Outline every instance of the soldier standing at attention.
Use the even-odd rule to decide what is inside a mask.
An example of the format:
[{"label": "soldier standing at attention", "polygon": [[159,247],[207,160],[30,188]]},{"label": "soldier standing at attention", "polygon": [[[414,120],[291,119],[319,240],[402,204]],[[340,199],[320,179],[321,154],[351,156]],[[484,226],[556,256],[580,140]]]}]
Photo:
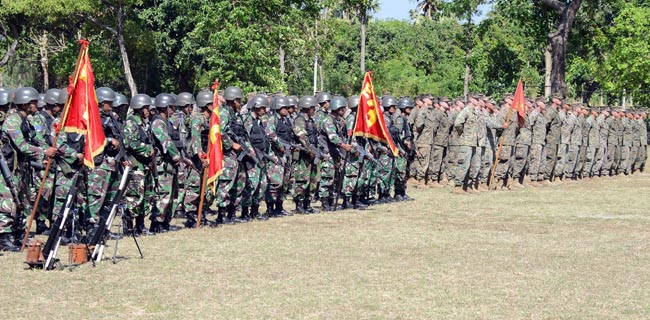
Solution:
[{"label": "soldier standing at attention", "polygon": [[316,167],[318,164],[318,159],[315,152],[318,148],[318,131],[313,117],[316,111],[316,99],[311,96],[304,96],[298,102],[300,110],[299,114],[294,122],[293,131],[301,147],[298,159],[295,164],[294,171],[294,177],[295,183],[294,188],[293,199],[296,206],[296,213],[302,214],[317,213],[319,212],[311,207],[311,193],[316,191],[315,186],[320,177],[318,177],[318,171]]},{"label": "soldier standing at attention", "polygon": [[480,166],[480,157],[477,152],[477,148],[479,144],[479,127],[481,124],[479,111],[477,106],[471,100],[466,107],[459,113],[454,122],[453,130],[458,133],[460,146],[458,151],[456,171],[454,175],[454,186],[453,193],[458,194],[465,194],[466,192],[477,193],[478,191],[475,187],[476,180]]},{"label": "soldier standing at attention", "polygon": [[545,159],[544,180],[543,185],[551,185],[554,177],[559,174],[555,171],[558,160],[558,151],[560,140],[562,121],[559,115],[558,109],[561,104],[561,100],[557,97],[553,97],[551,100],[551,105],[545,109],[544,115],[547,129],[546,132]]}]

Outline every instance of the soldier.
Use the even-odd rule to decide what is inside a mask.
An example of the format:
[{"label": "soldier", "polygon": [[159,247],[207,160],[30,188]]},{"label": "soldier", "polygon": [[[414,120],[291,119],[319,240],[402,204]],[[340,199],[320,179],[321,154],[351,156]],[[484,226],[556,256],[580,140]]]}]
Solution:
[{"label": "soldier", "polygon": [[[413,200],[408,196],[406,195],[407,159],[411,149],[411,134],[408,127],[407,118],[401,113],[406,107],[406,102],[401,101],[397,103],[399,110],[394,108],[389,108],[390,123],[390,127],[387,122],[387,126],[392,137],[394,135],[393,141],[399,150],[399,155],[395,159],[395,170],[392,174],[394,178],[391,183],[394,185],[394,199],[397,201]],[[391,114],[390,110],[394,110]],[[396,132],[393,133],[391,129]]]},{"label": "soldier", "polygon": [[350,154],[347,165],[344,169],[345,173],[343,184],[343,189],[342,193],[344,198],[342,208],[347,209],[351,207],[355,209],[365,210],[368,206],[362,202],[361,193],[364,183],[368,176],[364,170],[370,170],[373,159],[370,155],[366,147],[368,144],[364,137],[353,136],[353,132],[356,119],[359,100],[359,96],[352,96],[347,99],[347,104],[350,110],[345,119],[348,139],[350,139],[352,146],[358,150],[362,150],[365,154],[364,156],[361,152],[354,152]]},{"label": "soldier", "polygon": [[283,152],[284,150],[278,139],[263,122],[262,119],[269,104],[267,97],[260,95],[256,95],[248,103],[248,107],[250,112],[244,120],[244,127],[250,140],[250,144],[258,158],[258,162],[247,170],[247,181],[243,197],[242,204],[242,208],[251,207],[250,213],[252,217],[261,220],[268,220],[268,215],[259,213],[259,206],[260,202],[265,195],[268,183],[267,174],[269,167],[269,163],[279,164],[279,159],[270,153],[272,144]]},{"label": "soldier", "polygon": [[640,112],[636,118],[638,128],[639,128],[638,132],[639,142],[638,153],[634,165],[635,170],[639,170],[640,172],[644,172],[644,166],[647,156],[647,142],[648,144],[647,129],[646,122],[645,121],[647,116],[646,112]]},{"label": "soldier", "polygon": [[623,141],[621,149],[621,167],[620,172],[628,176],[631,172],[631,167],[636,157],[633,150],[634,148],[635,136],[638,137],[638,134],[635,134],[635,123],[633,119],[633,115],[629,112],[622,111],[622,116],[622,120],[621,118],[623,133]]},{"label": "soldier", "polygon": [[554,170],[557,175],[559,179],[558,183],[560,183],[564,180],[565,176],[565,167],[567,163],[567,158],[569,150],[569,146],[571,139],[571,133],[575,124],[575,119],[569,115],[571,115],[571,106],[565,101],[558,112],[559,117],[561,122],[559,146],[558,145],[557,161]]},{"label": "soldier", "polygon": [[319,108],[316,112],[314,119],[320,131],[322,124],[322,122],[326,116],[329,111],[330,107],[331,96],[328,92],[323,92],[317,95],[317,101],[320,107]]},{"label": "soldier", "polygon": [[[14,217],[18,214],[22,214],[18,210],[16,201],[9,187],[10,183],[15,186],[13,175],[5,177],[3,172],[2,180],[0,178],[0,251],[18,252],[20,249],[14,242],[13,230],[14,226]],[[10,96],[12,92],[4,88],[0,88],[0,126],[2,126],[9,111],[10,100]],[[13,160],[14,152],[11,146],[9,138],[4,130],[0,130],[0,151],[6,162],[8,159]],[[14,189],[17,196],[18,190]],[[8,167],[11,164],[7,163]]]},{"label": "soldier", "polygon": [[335,195],[342,190],[337,190],[338,182],[343,173],[341,168],[344,152],[348,152],[353,148],[346,140],[347,132],[343,117],[347,103],[343,97],[336,97],[336,99],[332,99],[332,103],[327,103],[330,113],[325,115],[321,122],[319,133],[319,150],[325,156],[321,164],[321,176],[319,188],[319,197],[324,211],[332,211],[336,210]]},{"label": "soldier", "polygon": [[561,104],[561,100],[556,96],[551,98],[551,105],[545,109],[544,115],[547,129],[546,132],[545,159],[546,157],[544,172],[544,178],[543,185],[551,185],[554,177],[560,175],[556,171],[556,165],[558,161],[558,150],[560,141],[562,121],[559,114],[558,109]]},{"label": "soldier", "polygon": [[283,149],[272,147],[273,154],[278,158],[279,162],[268,162],[267,177],[269,184],[266,193],[267,214],[271,217],[279,217],[293,215],[289,212],[284,210],[283,206],[285,186],[289,183],[293,163],[291,146],[295,141],[291,127],[291,123],[289,119],[289,100],[283,96],[275,96],[271,104],[273,112],[269,114],[268,127],[279,140]]},{"label": "soldier", "polygon": [[[151,212],[154,199],[154,191],[153,189],[155,184],[152,167],[155,163],[155,157],[156,152],[153,139],[150,134],[146,121],[150,117],[149,109],[151,102],[151,98],[145,94],[137,94],[130,100],[130,107],[133,112],[126,120],[123,134],[124,146],[129,155],[129,160],[133,166],[131,179],[125,193],[127,213],[125,224],[126,233],[134,232],[137,235],[154,235],[145,226],[144,222],[146,214]],[[135,228],[133,225],[133,219],[135,219]]]},{"label": "soldier", "polygon": [[582,142],[582,128],[580,124],[578,116],[582,113],[580,106],[576,104],[572,109],[567,111],[567,130],[570,130],[566,156],[566,159],[564,169],[564,178],[572,180],[576,180],[575,171]]},{"label": "soldier", "polygon": [[296,212],[301,214],[318,213],[316,209],[311,208],[311,201],[310,194],[315,191],[316,182],[320,179],[317,167],[319,158],[317,153],[318,145],[318,130],[315,123],[314,117],[317,103],[315,98],[310,96],[304,96],[299,101],[300,112],[294,123],[293,132],[297,139],[301,147],[298,159],[295,164],[294,169],[294,177],[295,183],[294,188],[293,199],[296,206]]},{"label": "soldier", "polygon": [[477,152],[477,148],[479,144],[479,134],[481,122],[480,117],[480,112],[477,105],[471,99],[467,105],[458,115],[454,121],[454,131],[458,133],[459,138],[458,142],[460,145],[456,159],[456,171],[454,175],[454,186],[453,193],[458,194],[463,194],[467,192],[474,193],[478,193],[476,186],[478,173],[480,166],[480,156]]},{"label": "soldier", "polygon": [[531,181],[531,185],[535,186],[539,186],[544,179],[544,174],[546,134],[546,119],[544,115],[546,107],[542,98],[538,98],[535,102],[535,106],[528,117],[531,127],[532,133],[529,166],[529,174]]},{"label": "soldier", "polygon": [[462,109],[466,108],[464,102],[460,100],[456,100],[453,107],[447,112],[449,127],[449,142],[448,151],[446,155],[446,161],[444,161],[446,167],[445,171],[448,179],[455,187],[455,182],[456,180],[454,176],[457,171],[457,161],[458,155],[460,148],[460,133],[454,129],[455,120]]},{"label": "soldier", "polygon": [[580,173],[583,178],[588,179],[592,178],[594,173],[594,167],[597,160],[597,155],[601,147],[600,142],[600,138],[598,120],[597,121],[598,113],[596,110],[592,109],[589,112],[589,116],[585,119],[583,127],[583,148],[585,149],[584,154],[584,162],[583,167]]},{"label": "soldier", "polygon": [[[494,176],[496,180],[493,186],[494,189],[501,188],[503,189],[510,188],[510,183],[509,179],[512,174],[512,170],[514,163],[514,154],[518,130],[518,125],[511,125],[514,120],[517,116],[516,111],[511,111],[512,105],[512,100],[510,97],[506,97],[503,102],[503,105],[497,116],[497,120],[500,126],[505,127],[501,132],[501,136],[499,142],[501,145],[501,150],[497,160],[498,162]],[[510,119],[508,119],[508,114],[510,114]]]},{"label": "soldier", "polygon": [[619,129],[618,116],[618,112],[612,109],[611,116],[607,118],[607,123],[606,125],[608,129],[607,142],[607,150],[606,159],[603,166],[604,176],[612,176],[616,174],[617,169],[617,165],[620,154],[619,135],[618,133]]},{"label": "soldier", "polygon": [[417,137],[416,144],[416,155],[415,159],[417,171],[414,172],[416,180],[418,181],[418,188],[427,189],[428,187],[426,183],[428,177],[434,183],[438,183],[438,176],[440,168],[434,174],[435,169],[431,165],[431,160],[433,157],[432,145],[440,122],[443,115],[439,110],[434,109],[432,100],[425,97],[422,101],[422,108],[418,111],[414,126],[414,132]]},{"label": "soldier", "polygon": [[532,125],[530,121],[530,114],[532,107],[532,103],[526,100],[525,105],[526,111],[524,125],[518,129],[518,133],[516,137],[514,153],[512,178],[513,180],[512,186],[516,188],[521,188],[524,184],[524,180],[528,166],[528,161],[530,149],[532,142]]},{"label": "soldier", "polygon": [[608,137],[609,130],[607,120],[607,116],[609,116],[609,112],[606,110],[602,110],[598,115],[595,122],[596,122],[598,137],[598,147],[596,151],[595,156],[594,164],[592,170],[592,176],[601,177],[603,173],[602,169],[606,160],[607,153]]},{"label": "soldier", "polygon": [[192,170],[196,171],[196,168],[189,158],[186,147],[189,135],[188,122],[190,116],[194,98],[191,93],[184,92],[174,96],[175,105],[169,107],[169,135],[179,152],[182,159],[180,162],[177,170],[178,174],[178,191],[177,198],[172,201],[172,210],[174,217],[185,217],[186,211],[184,202],[187,190],[186,186],[187,178]]},{"label": "soldier", "polygon": [[15,153],[15,161],[7,161],[18,164],[18,168],[14,168],[14,171],[19,173],[14,177],[19,193],[19,199],[22,204],[23,211],[16,214],[16,218],[14,224],[15,242],[21,242],[25,227],[23,220],[30,214],[31,200],[29,189],[32,182],[32,169],[30,162],[38,163],[43,161],[43,153],[48,157],[53,157],[57,151],[52,147],[43,148],[36,145],[34,138],[34,128],[27,122],[27,116],[35,113],[39,97],[38,93],[34,88],[28,87],[24,87],[15,90],[13,94],[13,102],[16,107],[16,111],[8,114],[2,126],[3,131],[7,134],[9,142]]},{"label": "soldier", "polygon": [[[590,111],[586,108],[581,108],[581,112],[578,116],[578,121],[579,125],[582,129],[582,137],[580,149],[576,165],[575,171],[575,175],[577,179],[582,179],[589,176],[589,172],[584,172],[586,156],[587,156],[588,143],[589,137],[588,137],[591,127],[586,128],[592,124],[587,124],[587,119],[590,115]],[[591,158],[593,162],[593,154]]]},{"label": "soldier", "polygon": [[495,149],[497,145],[496,134],[496,130],[499,126],[496,117],[498,113],[495,101],[489,101],[485,104],[485,108],[482,112],[482,129],[485,132],[481,134],[482,138],[481,168],[480,171],[480,182],[479,191],[488,191],[488,185],[491,173],[493,169]]},{"label": "soldier", "polygon": [[[175,106],[175,98],[170,94],[162,93],[157,96],[155,100],[155,105],[150,110],[149,124],[149,129],[155,151],[155,167],[151,168],[154,178],[154,191],[156,194],[156,202],[150,218],[151,222],[150,231],[156,233],[163,233],[171,230],[170,222],[174,211],[173,201],[177,198],[178,190],[178,166],[182,158],[170,134],[180,134],[170,129],[169,115],[173,112],[173,106]],[[155,174],[152,170],[156,170]]]}]

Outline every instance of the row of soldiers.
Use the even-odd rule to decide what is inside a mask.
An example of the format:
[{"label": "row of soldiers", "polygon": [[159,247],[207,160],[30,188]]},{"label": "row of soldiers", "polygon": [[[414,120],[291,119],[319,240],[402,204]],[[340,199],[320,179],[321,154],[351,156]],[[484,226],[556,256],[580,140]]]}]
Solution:
[{"label": "row of soldiers", "polygon": [[[178,228],[170,224],[173,217],[186,217],[185,227],[192,228],[197,223],[203,172],[207,164],[208,141],[211,137],[210,121],[215,99],[212,92],[159,94],[155,98],[139,93],[130,99],[106,87],[96,88],[96,96],[107,143],[102,153],[94,156],[94,169],[88,170],[84,164],[85,134],[62,131],[59,123],[67,97],[67,90],[51,89],[40,95],[35,88],[26,87],[13,90],[0,88],[0,114],[2,154],[9,168],[0,181],[0,250],[16,251],[26,231],[26,221],[32,210],[41,182],[45,181],[36,213],[36,234],[48,234],[54,222],[59,218],[68,198],[73,199],[74,219],[70,219],[63,242],[83,240],[71,224],[77,223],[86,234],[86,240],[97,229],[101,217],[108,214],[110,204],[118,194],[118,185],[128,166],[130,177],[123,199],[125,232],[148,236]],[[383,96],[384,119],[399,151],[396,155],[386,141],[381,142],[352,135],[359,102],[358,95],[347,98],[321,93],[316,96],[249,95],[245,105],[242,89],[228,86],[218,98],[224,169],[216,183],[216,189],[205,189],[202,225],[217,226],[290,215],[319,213],[311,204],[319,199],[323,211],[353,208],[364,209],[373,204],[412,200],[406,193],[407,163],[413,141],[407,117],[414,105],[411,99]],[[284,210],[284,201],[290,196],[295,205],[295,211]],[[267,212],[259,212],[262,202]],[[146,217],[150,220],[149,228],[145,226]],[[211,222],[205,216],[216,216]],[[45,168],[50,159],[50,170]]]},{"label": "row of soldiers", "polygon": [[573,104],[555,95],[548,101],[542,99],[526,99],[523,117],[513,106],[513,96],[506,96],[498,103],[484,96],[471,95],[466,102],[461,99],[434,98],[426,95],[415,98],[416,107],[409,117],[409,125],[413,128],[415,151],[409,182],[420,188],[441,187],[448,183],[454,185],[453,193],[479,193],[491,189],[506,189],[522,187],[526,183],[532,186],[557,184],[567,180],[590,179],[596,177],[606,177],[643,171],[646,163],[648,138],[647,125],[647,113],[643,111],[628,111],[616,108],[589,108],[579,104]]}]

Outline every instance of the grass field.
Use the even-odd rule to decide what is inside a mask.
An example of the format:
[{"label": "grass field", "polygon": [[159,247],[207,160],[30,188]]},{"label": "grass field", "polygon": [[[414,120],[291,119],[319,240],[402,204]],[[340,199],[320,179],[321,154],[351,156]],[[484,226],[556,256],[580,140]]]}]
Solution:
[{"label": "grass field", "polygon": [[1,292],[0,314],[6,319],[33,318],[79,319],[100,318],[268,319],[272,318],[323,319],[650,319],[650,174],[546,187],[468,195],[452,195],[449,189],[409,190],[417,201],[372,207],[366,211],[345,211],[318,215],[298,216],[213,229],[186,230],[138,239],[146,257],[141,261],[130,238],[120,242],[119,255],[124,257],[115,265],[106,260],[96,267],[86,264],[72,271],[25,271],[24,254],[6,254],[0,258]]}]

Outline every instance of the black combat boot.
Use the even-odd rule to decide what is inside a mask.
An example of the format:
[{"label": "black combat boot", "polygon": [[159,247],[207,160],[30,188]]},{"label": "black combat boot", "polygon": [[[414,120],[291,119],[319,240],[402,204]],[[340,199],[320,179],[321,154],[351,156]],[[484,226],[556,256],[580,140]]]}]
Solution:
[{"label": "black combat boot", "polygon": [[186,221],[184,224],[185,228],[196,228],[197,216],[196,212],[192,211],[190,211],[186,213]]},{"label": "black combat boot", "polygon": [[229,219],[235,223],[240,223],[247,222],[241,219],[236,216],[236,209],[234,205],[230,204],[226,207],[227,213],[227,215],[228,219]]},{"label": "black combat boot", "polygon": [[133,217],[128,213],[124,215],[124,218],[122,222],[123,224],[123,234],[126,236],[131,236],[134,232],[134,230]]},{"label": "black combat boot", "polygon": [[254,218],[258,220],[265,221],[269,219],[269,217],[265,214],[260,214],[259,211],[259,205],[255,205],[251,206],[251,214]]},{"label": "black combat boot", "polygon": [[310,214],[316,214],[320,213],[320,211],[311,207],[311,201],[309,198],[305,198],[303,201],[303,207],[306,212]]},{"label": "black combat boot", "polygon": [[303,207],[304,201],[299,199],[294,199],[295,208],[294,213],[299,214],[308,214],[308,213],[304,207],[304,205]]},{"label": "black combat boot", "polygon": [[[137,236],[141,235],[146,236],[150,236],[155,235],[155,233],[150,231],[145,227],[145,222],[144,224],[145,219],[144,215],[140,215],[140,216],[135,217],[135,224],[134,231],[136,235]],[[156,220],[152,220],[152,224],[154,221]]]},{"label": "black combat boot", "polygon": [[349,201],[349,197],[345,196],[343,198],[343,202],[341,208],[341,209],[345,210],[351,208],[350,202]]},{"label": "black combat boot", "polygon": [[284,210],[283,206],[283,202],[282,200],[278,200],[275,204],[275,207],[278,214],[282,216],[293,216],[293,213],[289,212],[291,211]]},{"label": "black combat boot", "polygon": [[273,202],[266,202],[266,208],[267,206],[266,215],[270,218],[277,218],[281,217],[277,212],[275,208],[275,203]]},{"label": "black combat boot", "polygon": [[249,213],[249,207],[244,206],[243,208],[242,206],[241,219],[244,222],[250,222],[252,219],[251,215]]},{"label": "black combat boot", "polygon": [[233,225],[235,222],[227,216],[226,215],[227,211],[225,207],[218,207],[217,224],[224,224]]},{"label": "black combat boot", "polygon": [[162,228],[161,223],[156,220],[156,218],[154,218],[153,220],[152,218],[150,225],[149,232],[154,233],[163,233],[168,232]]},{"label": "black combat boot", "polygon": [[14,244],[14,238],[12,234],[10,233],[3,233],[5,234],[0,234],[0,251],[17,252],[21,251],[20,250],[20,246]]},{"label": "black combat boot", "polygon": [[352,197],[352,204],[353,208],[359,210],[363,210],[367,209],[368,206],[361,201],[358,197],[357,194],[353,194]]},{"label": "black combat boot", "polygon": [[330,197],[322,197],[321,200],[321,207],[322,211],[326,212],[330,212],[335,210],[334,209],[332,206],[331,202],[333,202]]},{"label": "black combat boot", "polygon": [[[38,220],[37,222],[36,220],[36,234],[38,235],[45,234],[49,229],[45,223],[45,221]],[[46,234],[49,235],[49,232]]]}]

